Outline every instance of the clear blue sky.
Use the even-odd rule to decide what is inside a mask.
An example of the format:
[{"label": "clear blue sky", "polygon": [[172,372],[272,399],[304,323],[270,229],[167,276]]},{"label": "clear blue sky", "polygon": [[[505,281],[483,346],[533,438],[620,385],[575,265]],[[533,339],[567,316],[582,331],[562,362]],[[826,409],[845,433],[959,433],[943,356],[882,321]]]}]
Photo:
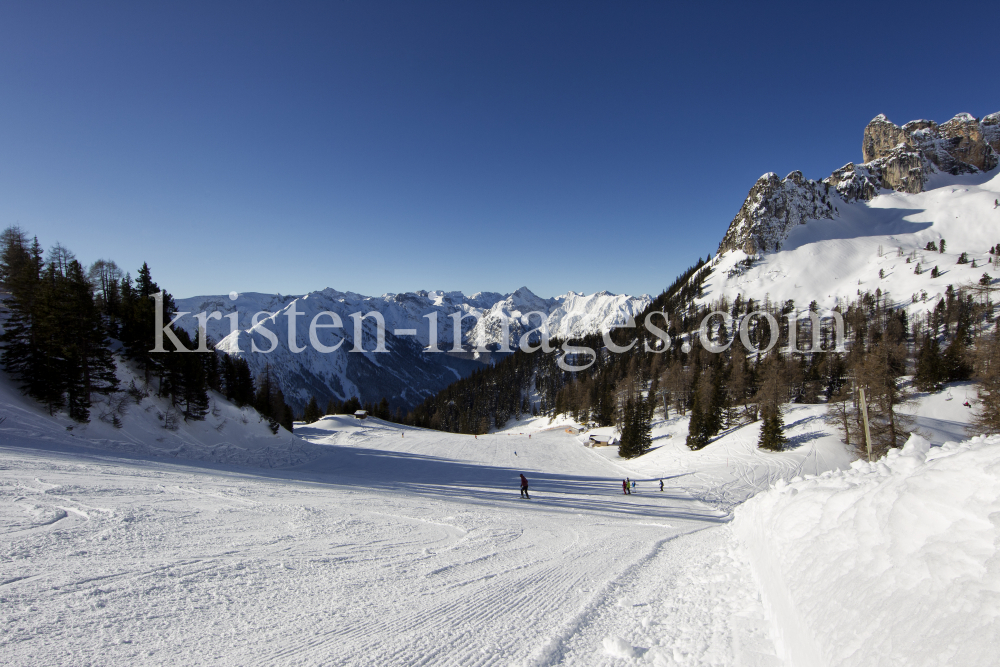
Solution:
[{"label": "clear blue sky", "polygon": [[0,5],[0,226],[19,224],[48,246],[59,240],[87,263],[104,256],[133,272],[147,260],[157,281],[176,296],[243,291],[298,293],[329,286],[368,294],[424,289],[510,291],[524,284],[544,297],[574,290],[656,294],[699,257],[712,253],[756,178],[767,171],[820,177],[860,156],[861,130],[879,112],[899,124],[918,117],[944,121],[960,111],[980,116],[1000,110],[996,71],[995,3],[962,3],[960,12],[914,3],[877,7],[870,3],[725,3],[365,2],[6,2]]}]

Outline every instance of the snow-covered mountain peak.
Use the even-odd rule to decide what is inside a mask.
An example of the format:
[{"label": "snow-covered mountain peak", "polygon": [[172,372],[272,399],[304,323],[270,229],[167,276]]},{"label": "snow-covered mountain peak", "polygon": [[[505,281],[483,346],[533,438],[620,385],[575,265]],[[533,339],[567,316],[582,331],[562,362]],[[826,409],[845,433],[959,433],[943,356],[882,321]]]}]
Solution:
[{"label": "snow-covered mountain peak", "polygon": [[[731,303],[737,296],[780,303],[792,299],[800,312],[814,300],[823,309],[846,303],[862,292],[879,290],[909,311],[911,317],[920,316],[935,306],[950,285],[954,288],[978,284],[986,272],[995,284],[1000,273],[995,246],[1000,240],[1000,168],[984,173],[954,175],[937,172],[923,192],[914,194],[883,189],[870,200],[847,202],[837,198],[833,218],[809,218],[789,229],[779,251],[749,254],[738,248],[724,250],[713,259],[699,304],[714,302],[725,296]],[[932,241],[936,250],[927,250]]]},{"label": "snow-covered mountain peak", "polygon": [[845,205],[860,201],[870,201],[886,190],[917,194],[936,184],[935,176],[939,174],[961,175],[990,172],[1000,161],[1000,111],[980,120],[967,113],[959,114],[943,124],[918,119],[897,127],[883,113],[877,116],[865,127],[862,144],[863,164],[850,162],[821,181],[806,179],[800,171],[793,171],[781,180],[773,171],[762,175],[751,189],[743,205],[731,223],[719,247],[719,253],[738,250],[750,256],[779,251],[794,228],[811,220],[834,219]]}]

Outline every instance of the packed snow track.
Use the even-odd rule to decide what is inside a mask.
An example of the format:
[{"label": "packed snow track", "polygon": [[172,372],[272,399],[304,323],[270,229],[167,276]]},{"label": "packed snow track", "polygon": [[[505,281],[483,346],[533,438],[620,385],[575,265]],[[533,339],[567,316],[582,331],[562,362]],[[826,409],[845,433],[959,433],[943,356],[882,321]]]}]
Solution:
[{"label": "packed snow track", "polygon": [[[297,431],[328,451],[323,457],[294,469],[260,471],[116,456],[18,439],[0,441],[0,662],[7,664],[451,665],[653,664],[770,664],[755,592],[740,563],[726,569],[730,580],[705,571],[706,561],[727,559],[724,515],[669,484],[663,493],[652,479],[638,479],[635,494],[622,495],[623,469],[561,431],[498,434],[476,438],[331,417]],[[683,600],[688,613],[702,605],[707,623],[675,625],[656,614],[676,610]],[[530,501],[519,498],[517,479],[521,471],[530,479]],[[677,557],[677,549],[689,550],[700,544],[698,556]],[[677,540],[695,533],[717,537]]]}]

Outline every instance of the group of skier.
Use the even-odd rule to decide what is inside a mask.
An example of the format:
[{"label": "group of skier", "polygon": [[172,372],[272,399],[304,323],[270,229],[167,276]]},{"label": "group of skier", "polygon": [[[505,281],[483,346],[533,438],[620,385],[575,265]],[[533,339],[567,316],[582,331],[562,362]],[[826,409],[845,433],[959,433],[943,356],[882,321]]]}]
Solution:
[{"label": "group of skier", "polygon": [[[529,491],[529,484],[527,479],[522,473],[520,476],[520,490],[522,498],[530,499]],[[622,481],[623,494],[630,495],[635,488],[635,481],[627,478]],[[659,489],[662,493],[664,489],[663,479],[659,479]]]},{"label": "group of skier", "polygon": [[[627,495],[631,495],[631,493],[635,488],[635,481],[628,478],[622,481],[623,494]],[[663,481],[661,478],[659,481],[659,490],[662,492],[664,489]]]}]

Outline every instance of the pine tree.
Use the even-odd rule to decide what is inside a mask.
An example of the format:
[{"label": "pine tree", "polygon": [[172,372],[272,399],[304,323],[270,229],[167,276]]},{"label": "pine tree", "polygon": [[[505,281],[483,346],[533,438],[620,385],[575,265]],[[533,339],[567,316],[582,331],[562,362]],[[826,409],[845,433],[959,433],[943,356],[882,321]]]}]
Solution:
[{"label": "pine tree", "polygon": [[11,295],[6,301],[8,313],[0,343],[5,350],[2,359],[3,367],[18,383],[23,392],[40,400],[47,390],[50,360],[47,356],[41,340],[42,252],[37,238],[29,245],[25,233],[17,227],[11,227],[4,231],[0,239],[0,282]]},{"label": "pine tree", "polygon": [[110,350],[107,332],[102,316],[94,300],[92,285],[85,276],[82,267],[77,260],[71,259],[66,266],[66,275],[60,280],[63,288],[59,290],[62,303],[60,310],[61,320],[60,335],[65,365],[64,370],[70,416],[78,421],[88,421],[92,393],[108,394],[117,390],[118,382],[115,363]]},{"label": "pine tree", "polygon": [[950,382],[969,380],[973,369],[967,358],[966,343],[966,330],[964,326],[960,326],[943,354],[941,363],[944,379]]},{"label": "pine tree", "polygon": [[978,398],[976,409],[973,415],[973,426],[976,434],[995,434],[1000,433],[1000,334],[995,334],[978,346],[976,364],[976,377],[979,381]]},{"label": "pine tree", "polygon": [[787,439],[783,433],[784,424],[781,408],[776,409],[769,409],[762,411],[762,425],[758,443],[758,448],[774,451],[782,451],[787,444]]},{"label": "pine tree", "polygon": [[708,432],[705,426],[706,419],[702,405],[703,399],[699,392],[695,392],[692,403],[690,412],[689,433],[686,440],[686,445],[692,450],[699,450],[703,448],[708,444],[709,440]]},{"label": "pine tree", "polygon": [[303,418],[306,423],[313,423],[319,420],[322,416],[316,397],[313,394],[310,399],[305,408]]},{"label": "pine tree", "polygon": [[267,418],[272,432],[276,434],[279,428],[284,428],[292,433],[294,417],[292,410],[285,401],[284,396],[268,363],[256,382],[257,388],[254,401],[254,407],[263,417]]},{"label": "pine tree", "polygon": [[652,408],[639,396],[626,398],[622,411],[622,417],[621,436],[619,446],[619,455],[625,459],[634,458],[643,454],[648,451],[652,443],[651,432],[651,418]]},{"label": "pine tree", "polygon": [[762,421],[761,431],[758,443],[758,447],[774,451],[781,451],[788,441],[783,434],[784,425],[781,405],[785,402],[788,385],[781,359],[775,355],[768,360],[764,367],[764,378],[755,398],[758,404]]},{"label": "pine tree", "polygon": [[[166,357],[175,352],[156,353],[150,352],[155,346],[155,301],[152,297],[162,290],[152,279],[148,264],[144,263],[140,269],[138,278],[133,285],[129,275],[122,279],[121,287],[122,303],[121,339],[127,356],[138,364],[148,385],[154,373],[159,373],[161,380],[159,395],[165,395],[163,363]],[[176,309],[172,297],[164,292],[163,305],[164,323],[169,322]],[[165,349],[170,350],[171,342],[165,339]]]},{"label": "pine tree", "polygon": [[223,391],[225,397],[240,407],[253,403],[255,390],[254,389],[253,377],[245,358],[222,354],[221,371]]},{"label": "pine tree", "polygon": [[914,380],[916,387],[921,391],[935,391],[939,389],[945,377],[942,355],[936,338],[929,334],[925,334],[917,358]]},{"label": "pine tree", "polygon": [[41,248],[36,238],[29,247],[23,231],[10,227],[0,238],[0,278],[11,295],[8,301],[9,314],[0,343],[5,349],[3,366],[19,383],[24,392],[46,405],[51,413],[67,405],[71,419],[88,422],[92,393],[112,393],[118,384],[104,321],[94,301],[93,290],[80,265],[69,250],[58,244],[51,250],[48,263],[43,266]]}]

